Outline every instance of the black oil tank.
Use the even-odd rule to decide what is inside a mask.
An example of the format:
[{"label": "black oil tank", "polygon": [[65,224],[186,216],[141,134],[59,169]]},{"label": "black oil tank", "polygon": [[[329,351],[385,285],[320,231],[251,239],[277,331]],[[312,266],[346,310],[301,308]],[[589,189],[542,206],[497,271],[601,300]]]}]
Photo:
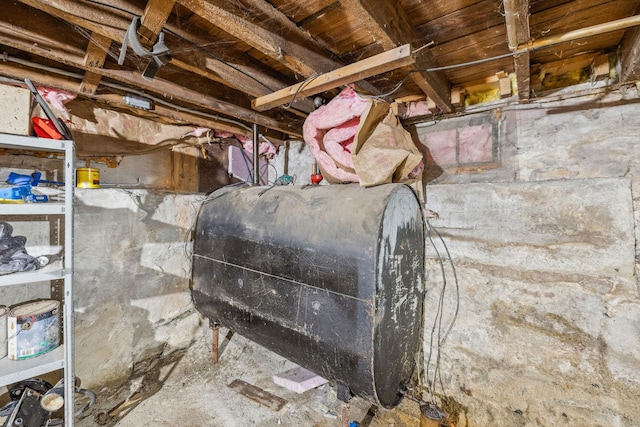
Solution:
[{"label": "black oil tank", "polygon": [[424,242],[422,210],[414,192],[403,184],[390,184],[367,188],[354,184],[305,187],[275,187],[261,194],[265,187],[224,188],[215,193],[203,205],[197,219],[193,265],[192,295],[197,309],[205,316],[325,378],[348,386],[352,393],[384,407],[392,407],[400,401],[400,389],[409,382],[415,363],[421,329],[424,271]]}]

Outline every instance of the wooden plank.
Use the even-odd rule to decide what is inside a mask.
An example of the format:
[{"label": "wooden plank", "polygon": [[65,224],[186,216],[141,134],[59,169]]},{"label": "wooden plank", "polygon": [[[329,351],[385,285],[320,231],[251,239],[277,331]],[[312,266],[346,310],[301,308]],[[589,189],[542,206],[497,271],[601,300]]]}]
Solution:
[{"label": "wooden plank", "polygon": [[171,151],[171,190],[180,192],[197,193],[199,189],[199,184],[198,179],[199,173],[198,168],[199,160],[199,149],[192,146],[174,146]]},{"label": "wooden plank", "polygon": [[464,89],[460,87],[453,87],[451,91],[451,102],[454,107],[460,107],[463,105],[464,101]]},{"label": "wooden plank", "polygon": [[499,89],[500,97],[503,98],[509,97],[512,95],[511,86],[511,80],[508,76],[499,79]]},{"label": "wooden plank", "polygon": [[252,107],[260,112],[283,104],[289,101],[295,96],[307,96],[319,93],[349,83],[414,63],[410,46],[408,44],[343,67],[303,82],[261,97],[252,101]]},{"label": "wooden plank", "polygon": [[235,379],[228,387],[255,402],[267,408],[277,412],[281,410],[286,405],[287,401],[273,394],[242,380]]},{"label": "wooden plank", "polygon": [[609,55],[604,54],[598,56],[594,59],[593,68],[593,75],[596,80],[606,78],[609,76],[610,68],[609,59]]},{"label": "wooden plank", "polygon": [[[358,18],[364,27],[368,29],[372,36],[373,41],[378,42],[386,51],[398,45],[417,40],[408,19],[397,5],[396,0],[342,0],[341,3],[346,12]],[[453,108],[450,101],[450,83],[443,72],[427,72],[422,70],[433,68],[438,64],[429,49],[422,49],[416,57],[415,63],[411,70],[410,78],[429,98],[433,100],[442,112],[452,112]]]}]

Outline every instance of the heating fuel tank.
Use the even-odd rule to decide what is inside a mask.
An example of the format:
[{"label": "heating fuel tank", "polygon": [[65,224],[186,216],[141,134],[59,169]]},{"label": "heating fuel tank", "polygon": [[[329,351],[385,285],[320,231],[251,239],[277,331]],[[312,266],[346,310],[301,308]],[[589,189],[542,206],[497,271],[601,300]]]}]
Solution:
[{"label": "heating fuel tank", "polygon": [[351,393],[387,408],[399,403],[402,388],[409,383],[414,368],[421,330],[424,272],[424,235],[422,209],[411,187],[400,184],[389,184],[368,188],[355,184],[306,187],[278,186],[264,191],[265,187],[226,187],[214,193],[203,203],[197,219],[192,272],[192,295],[196,307],[204,316],[327,379],[348,387]]}]

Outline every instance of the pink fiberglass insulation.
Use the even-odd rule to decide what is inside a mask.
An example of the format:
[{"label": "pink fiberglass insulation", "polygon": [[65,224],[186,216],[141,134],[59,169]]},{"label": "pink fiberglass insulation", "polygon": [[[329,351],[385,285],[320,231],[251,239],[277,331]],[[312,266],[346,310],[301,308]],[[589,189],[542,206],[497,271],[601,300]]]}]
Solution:
[{"label": "pink fiberglass insulation", "polygon": [[353,139],[358,126],[359,120],[369,103],[366,99],[360,98],[351,88],[346,87],[342,92],[328,103],[311,113],[307,118],[303,127],[303,133],[304,139],[325,175],[342,182],[359,182],[359,178],[353,170],[353,162],[349,148],[349,139]]},{"label": "pink fiberglass insulation", "polygon": [[360,117],[357,117],[327,131],[323,139],[324,149],[336,163],[339,167],[347,168],[353,170],[354,166],[352,155],[351,156],[353,145],[354,137],[358,129],[360,122]]}]

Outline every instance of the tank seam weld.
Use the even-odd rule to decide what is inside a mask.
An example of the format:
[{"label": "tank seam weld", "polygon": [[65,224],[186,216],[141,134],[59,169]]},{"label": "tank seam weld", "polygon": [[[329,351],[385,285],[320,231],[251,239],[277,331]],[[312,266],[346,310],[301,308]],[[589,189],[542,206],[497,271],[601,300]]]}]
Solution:
[{"label": "tank seam weld", "polygon": [[239,265],[225,261],[208,257],[202,255],[194,254],[194,256],[207,259],[216,262],[230,266],[238,268],[252,272],[264,275],[277,279],[301,285],[321,291],[325,291],[332,294],[352,299],[366,303],[370,303],[370,300],[363,299],[348,295],[339,293],[325,288],[322,288],[292,279],[287,278],[256,270],[251,268]]}]

